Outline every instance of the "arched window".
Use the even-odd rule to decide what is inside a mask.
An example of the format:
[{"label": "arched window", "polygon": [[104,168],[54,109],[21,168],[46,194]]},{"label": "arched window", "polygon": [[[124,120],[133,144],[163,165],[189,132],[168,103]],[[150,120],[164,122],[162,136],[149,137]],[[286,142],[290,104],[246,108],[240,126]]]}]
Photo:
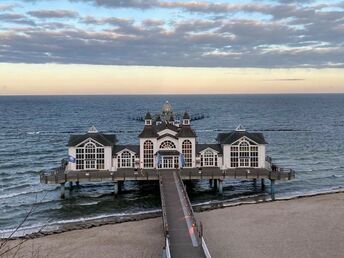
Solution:
[{"label": "arched window", "polygon": [[143,164],[144,168],[152,168],[154,163],[154,156],[153,145],[152,141],[148,140],[144,142],[143,147]]},{"label": "arched window", "polygon": [[182,143],[182,152],[184,156],[185,163],[185,167],[192,167],[192,144],[190,140],[184,140]]},{"label": "arched window", "polygon": [[128,151],[123,151],[121,155],[121,167],[132,167],[132,156],[130,152]]},{"label": "arched window", "polygon": [[242,139],[237,146],[231,146],[231,167],[258,167],[258,146],[253,143],[248,141],[249,140]]},{"label": "arched window", "polygon": [[96,167],[96,146],[91,142],[90,142],[85,145],[85,169],[95,169]]},{"label": "arched window", "polygon": [[201,153],[201,166],[202,166],[206,167],[217,166],[217,155],[215,154],[210,150],[206,150],[202,155]]},{"label": "arched window", "polygon": [[160,146],[160,149],[174,149],[176,148],[175,144],[171,141],[167,140],[167,141],[162,142]]},{"label": "arched window", "polygon": [[239,145],[240,157],[249,157],[249,143],[245,141],[241,142]]},{"label": "arched window", "polygon": [[76,169],[78,170],[89,169],[87,170],[96,169],[104,169],[104,147],[103,147],[99,145],[97,146],[94,142],[90,141],[83,145],[76,148]]}]

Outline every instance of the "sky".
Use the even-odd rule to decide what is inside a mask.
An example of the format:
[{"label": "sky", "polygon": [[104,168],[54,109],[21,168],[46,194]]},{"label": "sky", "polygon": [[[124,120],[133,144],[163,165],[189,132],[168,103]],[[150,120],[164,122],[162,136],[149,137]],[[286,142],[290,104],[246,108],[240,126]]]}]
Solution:
[{"label": "sky", "polygon": [[231,1],[149,0],[16,0],[12,1],[0,0],[0,95],[81,94],[157,94],[290,93],[344,93],[344,0],[300,0],[235,0]]}]

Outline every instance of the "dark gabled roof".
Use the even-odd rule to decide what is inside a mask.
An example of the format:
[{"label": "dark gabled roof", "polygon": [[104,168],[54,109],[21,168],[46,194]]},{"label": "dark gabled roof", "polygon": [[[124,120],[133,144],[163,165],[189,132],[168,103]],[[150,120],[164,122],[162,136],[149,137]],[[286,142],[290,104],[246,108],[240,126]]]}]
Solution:
[{"label": "dark gabled roof", "polygon": [[113,154],[115,154],[125,149],[128,149],[136,153],[137,154],[141,153],[140,152],[140,146],[138,145],[116,145],[113,150]]},{"label": "dark gabled roof", "polygon": [[196,133],[193,130],[189,125],[182,125],[179,131],[176,136],[177,137],[182,137],[180,138],[186,137],[184,138],[189,137],[196,137]]},{"label": "dark gabled roof", "polygon": [[208,148],[210,148],[216,151],[221,154],[222,152],[222,148],[220,144],[196,144],[196,153],[199,153],[204,150]]},{"label": "dark gabled roof", "polygon": [[150,113],[148,112],[147,112],[144,119],[147,120],[152,120],[152,117]]},{"label": "dark gabled roof", "polygon": [[162,135],[161,135],[158,137],[156,138],[159,139],[166,137],[170,137],[175,139],[179,139],[177,137],[171,134],[167,133]]},{"label": "dark gabled roof", "polygon": [[154,138],[160,136],[157,133],[154,125],[146,125],[141,133],[139,134],[139,138]]},{"label": "dark gabled roof", "polygon": [[158,115],[156,119],[157,122],[161,122],[162,121],[160,115]]},{"label": "dark gabled roof", "polygon": [[67,146],[75,146],[79,144],[89,138],[90,138],[99,143],[105,146],[114,146],[117,141],[116,135],[114,134],[93,133],[85,133],[87,134],[70,135],[70,137]]},{"label": "dark gabled roof", "polygon": [[174,118],[172,114],[169,119],[170,122],[174,122]]},{"label": "dark gabled roof", "polygon": [[231,144],[243,137],[246,137],[255,142],[258,144],[267,144],[264,137],[262,133],[250,133],[246,131],[233,131],[229,133],[219,133],[217,137],[217,141],[221,144]]},{"label": "dark gabled roof", "polygon": [[165,155],[179,155],[180,153],[179,151],[175,150],[160,150],[156,152],[156,154]]},{"label": "dark gabled roof", "polygon": [[162,131],[166,129],[169,129],[175,132],[178,132],[179,128],[178,127],[174,125],[169,123],[164,123],[164,122],[158,125],[156,125],[156,131],[158,132]]},{"label": "dark gabled roof", "polygon": [[183,119],[190,119],[190,117],[188,113],[186,111],[183,116]]}]

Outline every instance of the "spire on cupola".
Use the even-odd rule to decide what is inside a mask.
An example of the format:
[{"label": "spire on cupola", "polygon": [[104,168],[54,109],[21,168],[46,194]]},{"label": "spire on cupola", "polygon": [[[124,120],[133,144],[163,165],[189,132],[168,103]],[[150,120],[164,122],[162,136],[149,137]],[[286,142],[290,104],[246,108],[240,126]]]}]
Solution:
[{"label": "spire on cupola", "polygon": [[188,113],[186,111],[183,116],[182,126],[183,125],[190,125],[190,117]]},{"label": "spire on cupola", "polygon": [[145,125],[152,125],[152,117],[150,113],[148,112],[147,112],[144,119],[145,121]]},{"label": "spire on cupola", "polygon": [[88,133],[98,133],[98,131],[94,125],[93,125],[89,128]]}]

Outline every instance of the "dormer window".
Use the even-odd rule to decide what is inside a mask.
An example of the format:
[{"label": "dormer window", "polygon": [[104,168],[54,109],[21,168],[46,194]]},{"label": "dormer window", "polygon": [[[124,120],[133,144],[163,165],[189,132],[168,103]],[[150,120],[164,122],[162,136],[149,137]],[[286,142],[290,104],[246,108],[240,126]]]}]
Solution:
[{"label": "dormer window", "polygon": [[145,120],[145,125],[152,125],[152,120]]},{"label": "dormer window", "polygon": [[190,125],[190,120],[188,119],[183,119],[183,125]]}]

